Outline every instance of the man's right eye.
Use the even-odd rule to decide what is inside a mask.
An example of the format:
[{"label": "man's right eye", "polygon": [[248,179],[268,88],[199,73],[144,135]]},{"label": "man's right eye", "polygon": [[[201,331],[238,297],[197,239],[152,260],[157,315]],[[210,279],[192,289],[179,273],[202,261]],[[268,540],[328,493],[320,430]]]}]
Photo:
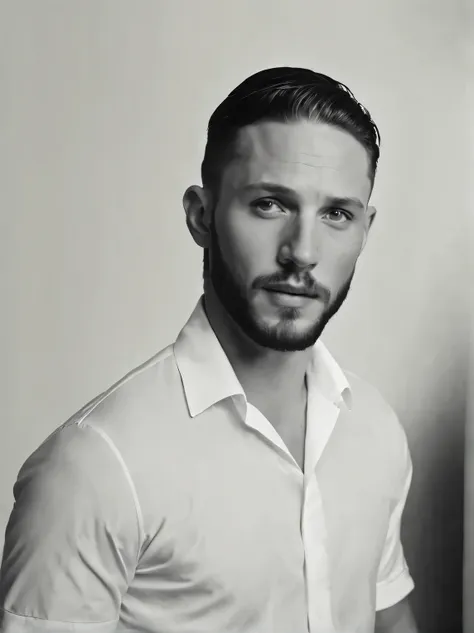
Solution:
[{"label": "man's right eye", "polygon": [[274,216],[286,212],[285,210],[279,203],[272,199],[264,198],[266,199],[260,199],[252,203],[252,207],[260,214],[266,216]]}]

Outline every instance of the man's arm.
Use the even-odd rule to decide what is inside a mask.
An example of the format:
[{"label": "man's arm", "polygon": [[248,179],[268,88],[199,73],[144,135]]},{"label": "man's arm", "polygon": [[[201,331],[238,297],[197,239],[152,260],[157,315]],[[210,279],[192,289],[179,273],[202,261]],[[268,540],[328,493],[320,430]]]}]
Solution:
[{"label": "man's arm", "polygon": [[399,475],[397,499],[392,511],[378,572],[376,591],[376,633],[418,633],[412,612],[407,597],[414,587],[404,555],[401,539],[401,525],[403,513],[411,484],[413,470],[406,435],[400,426],[401,434],[400,450],[397,459]]},{"label": "man's arm", "polygon": [[375,633],[419,633],[408,599],[404,598],[399,602],[392,606],[377,612],[376,615]]},{"label": "man's arm", "polygon": [[123,468],[107,441],[94,428],[70,423],[53,434],[30,456],[21,469],[14,488],[15,504],[7,527],[0,579],[0,633],[54,633],[80,630],[84,633],[108,633],[114,631],[119,617],[121,601],[135,569],[139,547],[139,538],[135,503]]}]

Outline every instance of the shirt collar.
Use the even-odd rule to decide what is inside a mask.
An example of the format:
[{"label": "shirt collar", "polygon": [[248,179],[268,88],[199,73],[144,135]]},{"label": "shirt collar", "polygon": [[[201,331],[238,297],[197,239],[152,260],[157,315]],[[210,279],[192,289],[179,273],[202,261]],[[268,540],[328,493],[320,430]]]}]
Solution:
[{"label": "shirt collar", "polygon": [[174,353],[183,384],[188,407],[191,417],[195,417],[218,402],[230,397],[238,396],[246,403],[244,391],[222,347],[209,322],[204,307],[202,296],[186,324],[180,332],[174,345]]},{"label": "shirt collar", "polygon": [[[174,344],[174,353],[177,365],[182,381],[189,412],[193,418],[222,400],[236,397],[236,403],[242,404],[245,412],[247,402],[243,389],[220,343],[211,326],[204,309],[203,297],[201,297],[187,322],[179,334]],[[313,356],[307,371],[310,377],[309,388],[317,388],[335,404],[340,405],[342,400],[349,409],[351,405],[351,392],[349,383],[344,373],[322,342],[318,340],[313,349]]]},{"label": "shirt collar", "polygon": [[344,372],[321,340],[318,340],[313,348],[313,354],[308,373],[311,383],[309,388],[313,387],[318,389],[329,399],[336,405],[340,406],[343,402],[349,410],[352,408],[352,391],[348,380]]}]

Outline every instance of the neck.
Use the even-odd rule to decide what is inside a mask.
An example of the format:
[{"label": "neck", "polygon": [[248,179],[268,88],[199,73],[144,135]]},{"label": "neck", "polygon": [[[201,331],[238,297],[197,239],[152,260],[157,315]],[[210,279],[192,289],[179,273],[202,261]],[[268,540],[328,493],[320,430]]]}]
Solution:
[{"label": "neck", "polygon": [[258,402],[270,398],[276,406],[282,402],[282,406],[291,404],[305,396],[305,376],[311,349],[295,352],[281,352],[260,346],[247,336],[233,320],[221,304],[214,292],[205,292],[204,299],[205,310],[211,326],[217,337],[232,366],[237,377],[243,388],[247,398],[251,402]]}]

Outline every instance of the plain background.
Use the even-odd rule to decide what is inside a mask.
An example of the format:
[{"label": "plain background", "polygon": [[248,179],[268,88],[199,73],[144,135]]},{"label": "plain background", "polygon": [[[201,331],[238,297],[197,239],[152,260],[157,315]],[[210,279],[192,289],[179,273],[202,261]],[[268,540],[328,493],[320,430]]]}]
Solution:
[{"label": "plain background", "polygon": [[460,2],[449,0],[337,1],[211,0],[127,0],[17,0],[0,4],[1,114],[1,247],[2,301],[0,317],[2,344],[0,490],[0,545],[13,500],[12,487],[22,462],[49,433],[90,398],[173,340],[196,303],[201,290],[201,253],[187,233],[180,199],[187,185],[198,182],[208,116],[228,92],[250,73],[272,65],[300,65],[324,72],[348,84],[371,112],[383,133],[382,158],[373,201],[380,210],[347,302],[323,337],[339,361],[375,384],[396,409],[408,433],[415,471],[403,529],[407,556],[417,587],[413,600],[420,625],[426,633],[459,633],[461,626],[464,426],[466,418],[467,358],[468,347],[466,297],[469,280],[466,267],[467,162],[465,85],[466,79],[466,14]]}]

